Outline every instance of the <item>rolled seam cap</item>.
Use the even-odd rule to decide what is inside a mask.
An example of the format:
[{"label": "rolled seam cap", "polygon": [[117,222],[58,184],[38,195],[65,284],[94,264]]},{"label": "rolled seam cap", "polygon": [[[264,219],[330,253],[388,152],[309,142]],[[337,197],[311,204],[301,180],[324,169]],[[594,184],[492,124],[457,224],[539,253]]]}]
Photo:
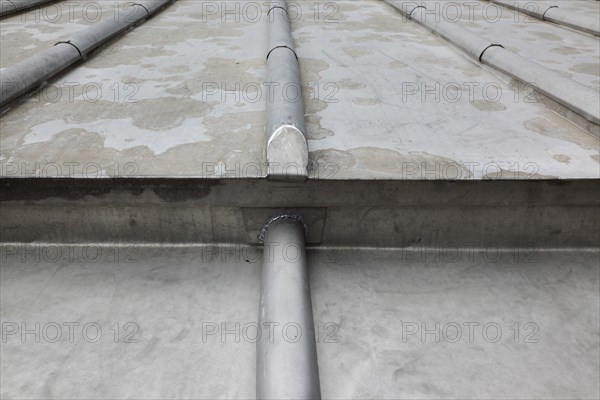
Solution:
[{"label": "rolled seam cap", "polygon": [[[269,168],[268,175],[271,179],[290,181],[302,181],[308,179],[308,145],[305,133],[305,113],[302,95],[301,81],[297,54],[295,50],[285,1],[275,1],[268,12],[269,34],[269,50],[267,54],[268,74],[267,81],[277,84],[274,97],[267,100],[267,142],[266,151]],[[296,87],[296,98],[290,98],[290,87]]]},{"label": "rolled seam cap", "polygon": [[300,133],[303,140],[305,146],[308,147],[307,141],[305,135],[301,132],[299,128],[291,124],[287,124],[281,126],[275,130],[269,138],[266,146],[270,146],[272,142],[276,140],[280,136],[284,134],[296,134],[296,132]]},{"label": "rolled seam cap", "polygon": [[292,125],[284,125],[276,129],[269,139],[267,145],[267,160],[269,164],[269,177],[282,180],[306,180],[308,173],[308,145],[304,134],[296,127]]}]

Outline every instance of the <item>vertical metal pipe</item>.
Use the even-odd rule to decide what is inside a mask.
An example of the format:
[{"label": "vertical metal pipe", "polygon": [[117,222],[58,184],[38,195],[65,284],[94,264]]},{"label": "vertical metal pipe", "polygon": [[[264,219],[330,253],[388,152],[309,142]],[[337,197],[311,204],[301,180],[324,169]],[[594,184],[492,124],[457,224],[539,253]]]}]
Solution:
[{"label": "vertical metal pipe", "polygon": [[259,325],[262,329],[262,335],[257,344],[257,399],[320,399],[320,388],[313,320],[305,247],[305,226],[300,219],[292,216],[281,216],[271,220],[264,228],[264,246],[259,314]]}]

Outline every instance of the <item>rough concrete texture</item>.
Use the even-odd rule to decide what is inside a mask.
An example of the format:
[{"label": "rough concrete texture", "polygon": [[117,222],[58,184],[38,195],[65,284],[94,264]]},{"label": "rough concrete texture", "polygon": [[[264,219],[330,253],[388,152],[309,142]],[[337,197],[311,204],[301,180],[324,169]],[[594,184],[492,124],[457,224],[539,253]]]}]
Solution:
[{"label": "rough concrete texture", "polygon": [[[344,250],[309,251],[309,263],[322,393],[324,399],[402,398],[423,399],[596,399],[599,395],[599,253],[595,251],[541,252],[535,248],[505,251],[473,249],[454,250],[442,245],[436,249],[409,249],[392,251]],[[253,398],[255,394],[255,339],[258,310],[261,249],[241,246],[164,248],[75,246],[7,246],[2,247],[0,307],[4,333],[17,326],[20,331],[6,336],[1,345],[1,398],[132,398]],[[22,337],[21,324],[33,331],[40,322],[39,344],[35,332]],[[274,330],[273,339],[282,340],[283,330]],[[55,322],[61,327],[61,337],[56,341]],[[231,332],[222,338],[222,322]],[[70,343],[68,324],[75,323]],[[94,324],[103,329],[100,338]],[[281,328],[290,321],[278,321]],[[423,327],[431,331],[423,336]]]},{"label": "rough concrete texture", "polygon": [[[332,81],[338,89],[332,101],[306,101],[309,127],[309,145],[312,162],[322,166],[333,162],[339,166],[338,178],[398,178],[477,179],[495,177],[510,179],[561,178],[574,174],[582,178],[597,178],[600,171],[597,164],[598,138],[576,127],[569,121],[548,109],[529,88],[520,88],[497,72],[474,63],[465,55],[421,26],[406,20],[389,5],[376,2],[339,2],[338,22],[328,24],[307,18],[295,24],[296,43],[305,80],[322,89]],[[308,5],[304,13],[311,12]]]},{"label": "rough concrete texture", "polygon": [[[482,1],[467,3],[442,0],[437,2],[438,7],[449,21],[455,21],[466,28],[490,39],[496,43],[501,43],[505,48],[593,89],[600,90],[600,48],[597,37],[544,21],[486,1]],[[597,2],[583,1],[567,2],[553,1],[538,1],[536,2],[522,2],[532,7],[539,4],[539,9],[543,10],[545,5],[558,5],[562,10],[587,15],[595,15],[599,18],[600,7]]]},{"label": "rough concrete texture", "polygon": [[[475,63],[447,42],[402,16],[389,5],[378,1],[300,2],[291,10],[292,28],[302,69],[311,179],[559,179],[600,177],[599,139],[549,108],[530,88],[521,87],[497,72]],[[267,175],[264,103],[268,96],[265,62],[267,23],[265,8],[246,8],[238,14],[226,14],[222,3],[180,0],[117,40],[6,113],[0,118],[1,176],[263,177]],[[499,23],[482,22],[480,7],[476,20],[465,27],[501,39],[513,50],[588,86],[599,88],[597,39],[550,23],[513,22],[513,13],[507,9]],[[19,34],[28,44],[14,40],[2,40],[2,67],[10,66],[39,48],[64,38],[87,21],[53,23],[47,20],[20,25],[18,15],[0,22],[3,38]],[[599,5],[579,0],[577,7],[596,12]]]},{"label": "rough concrete texture", "polygon": [[[96,55],[70,71],[24,103],[17,106],[2,117],[2,162],[18,164],[18,176],[27,175],[27,168],[40,171],[51,163],[58,164],[59,174],[89,176],[84,167],[90,163],[93,176],[221,176],[228,166],[243,165],[249,177],[266,175],[260,167],[265,164],[264,101],[244,101],[256,96],[257,84],[265,81],[266,25],[230,19],[228,23],[222,23],[220,14],[203,13],[201,1],[178,1],[151,19],[122,36]],[[64,163],[76,163],[76,169],[69,171]],[[69,85],[74,89],[70,98]],[[57,86],[63,94],[57,95]],[[243,38],[258,38],[247,41]]]},{"label": "rough concrete texture", "polygon": [[0,20],[0,49],[2,56],[0,60],[0,68],[7,68],[53,45],[58,41],[68,41],[71,35],[98,22],[103,18],[116,18],[122,14],[127,15],[127,2],[123,1],[101,0],[82,0],[78,1],[56,2],[15,14]]}]

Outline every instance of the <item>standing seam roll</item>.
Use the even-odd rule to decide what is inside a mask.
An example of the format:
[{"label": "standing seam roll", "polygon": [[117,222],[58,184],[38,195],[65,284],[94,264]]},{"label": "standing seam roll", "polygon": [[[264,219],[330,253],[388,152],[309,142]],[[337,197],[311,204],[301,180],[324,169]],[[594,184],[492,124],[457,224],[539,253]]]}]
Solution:
[{"label": "standing seam roll", "polygon": [[267,80],[274,90],[273,96],[268,96],[266,105],[267,160],[269,167],[268,177],[272,179],[291,181],[305,181],[308,177],[308,147],[306,138],[305,113],[298,59],[293,42],[287,8],[286,0],[280,0],[272,3],[268,13],[269,29],[269,46],[267,54]]},{"label": "standing seam roll", "polygon": [[487,0],[490,2],[528,15],[541,20],[551,22],[560,25],[568,27],[575,30],[597,36],[600,36],[600,21],[592,16],[581,15],[566,11],[555,5],[548,5],[546,4],[542,6],[538,3],[533,1],[527,1],[522,5],[515,1],[499,0]]},{"label": "standing seam roll", "polygon": [[500,44],[495,43],[458,25],[443,20],[431,17],[431,12],[412,1],[404,1],[384,0],[410,19],[419,23],[462,49],[475,59],[520,81],[533,87],[540,92],[578,114],[596,125],[600,124],[600,97],[596,91],[512,52],[508,51]]},{"label": "standing seam roll", "polygon": [[111,17],[103,19],[97,24],[88,27],[78,32],[69,40],[58,42],[53,46],[13,66],[3,70],[0,80],[0,107],[3,107],[37,87],[78,61],[82,60],[93,51],[111,39],[141,22],[161,8],[175,0],[148,0],[140,3],[130,5],[136,8],[124,17],[116,19]]}]

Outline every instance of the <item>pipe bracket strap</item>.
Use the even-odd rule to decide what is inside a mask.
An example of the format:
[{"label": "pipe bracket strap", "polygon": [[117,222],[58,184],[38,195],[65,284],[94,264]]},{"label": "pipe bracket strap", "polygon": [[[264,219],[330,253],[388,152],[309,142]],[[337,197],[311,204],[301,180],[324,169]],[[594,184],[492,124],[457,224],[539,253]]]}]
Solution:
[{"label": "pipe bracket strap", "polygon": [[426,10],[427,10],[425,6],[421,5],[419,5],[417,6],[411,10],[411,11],[408,16],[409,19],[412,19],[412,16],[415,11],[420,8],[422,8]]},{"label": "pipe bracket strap", "polygon": [[148,17],[150,16],[150,13],[148,9],[143,5],[139,3],[134,3],[131,5],[136,5],[141,7],[145,9],[146,12]]},{"label": "pipe bracket strap", "polygon": [[273,6],[272,9],[271,7],[267,13],[267,17],[269,16],[270,12],[274,10],[275,9],[280,9],[284,11],[288,17],[289,19],[289,15],[288,10],[281,6]]},{"label": "pipe bracket strap", "polygon": [[83,55],[79,48],[69,40],[70,41],[60,41],[54,44],[56,45],[53,46],[56,46],[60,44],[68,44],[74,47],[78,52],[80,57],[83,58]]},{"label": "pipe bracket strap", "polygon": [[264,243],[269,226],[275,222],[283,220],[288,220],[297,222],[301,224],[304,230],[305,239],[308,240],[308,227],[301,216],[297,214],[289,213],[281,214],[272,217],[266,222],[261,231],[258,238],[260,243]]},{"label": "pipe bracket strap", "polygon": [[489,48],[494,47],[499,47],[503,48],[505,47],[501,44],[491,44],[485,48],[481,53],[479,57],[479,62],[482,62],[482,59],[484,54]]},{"label": "pipe bracket strap", "polygon": [[271,53],[275,50],[279,48],[286,48],[293,52],[293,53],[295,56],[296,60],[299,60],[297,55],[294,49],[289,46],[285,45],[280,45],[273,47],[268,53],[266,57],[267,61],[268,60]]},{"label": "pipe bracket strap", "polygon": [[551,6],[543,13],[542,18],[543,21],[546,21],[545,16],[547,12],[551,9],[555,8],[559,8],[558,6],[554,5],[555,6]]}]

